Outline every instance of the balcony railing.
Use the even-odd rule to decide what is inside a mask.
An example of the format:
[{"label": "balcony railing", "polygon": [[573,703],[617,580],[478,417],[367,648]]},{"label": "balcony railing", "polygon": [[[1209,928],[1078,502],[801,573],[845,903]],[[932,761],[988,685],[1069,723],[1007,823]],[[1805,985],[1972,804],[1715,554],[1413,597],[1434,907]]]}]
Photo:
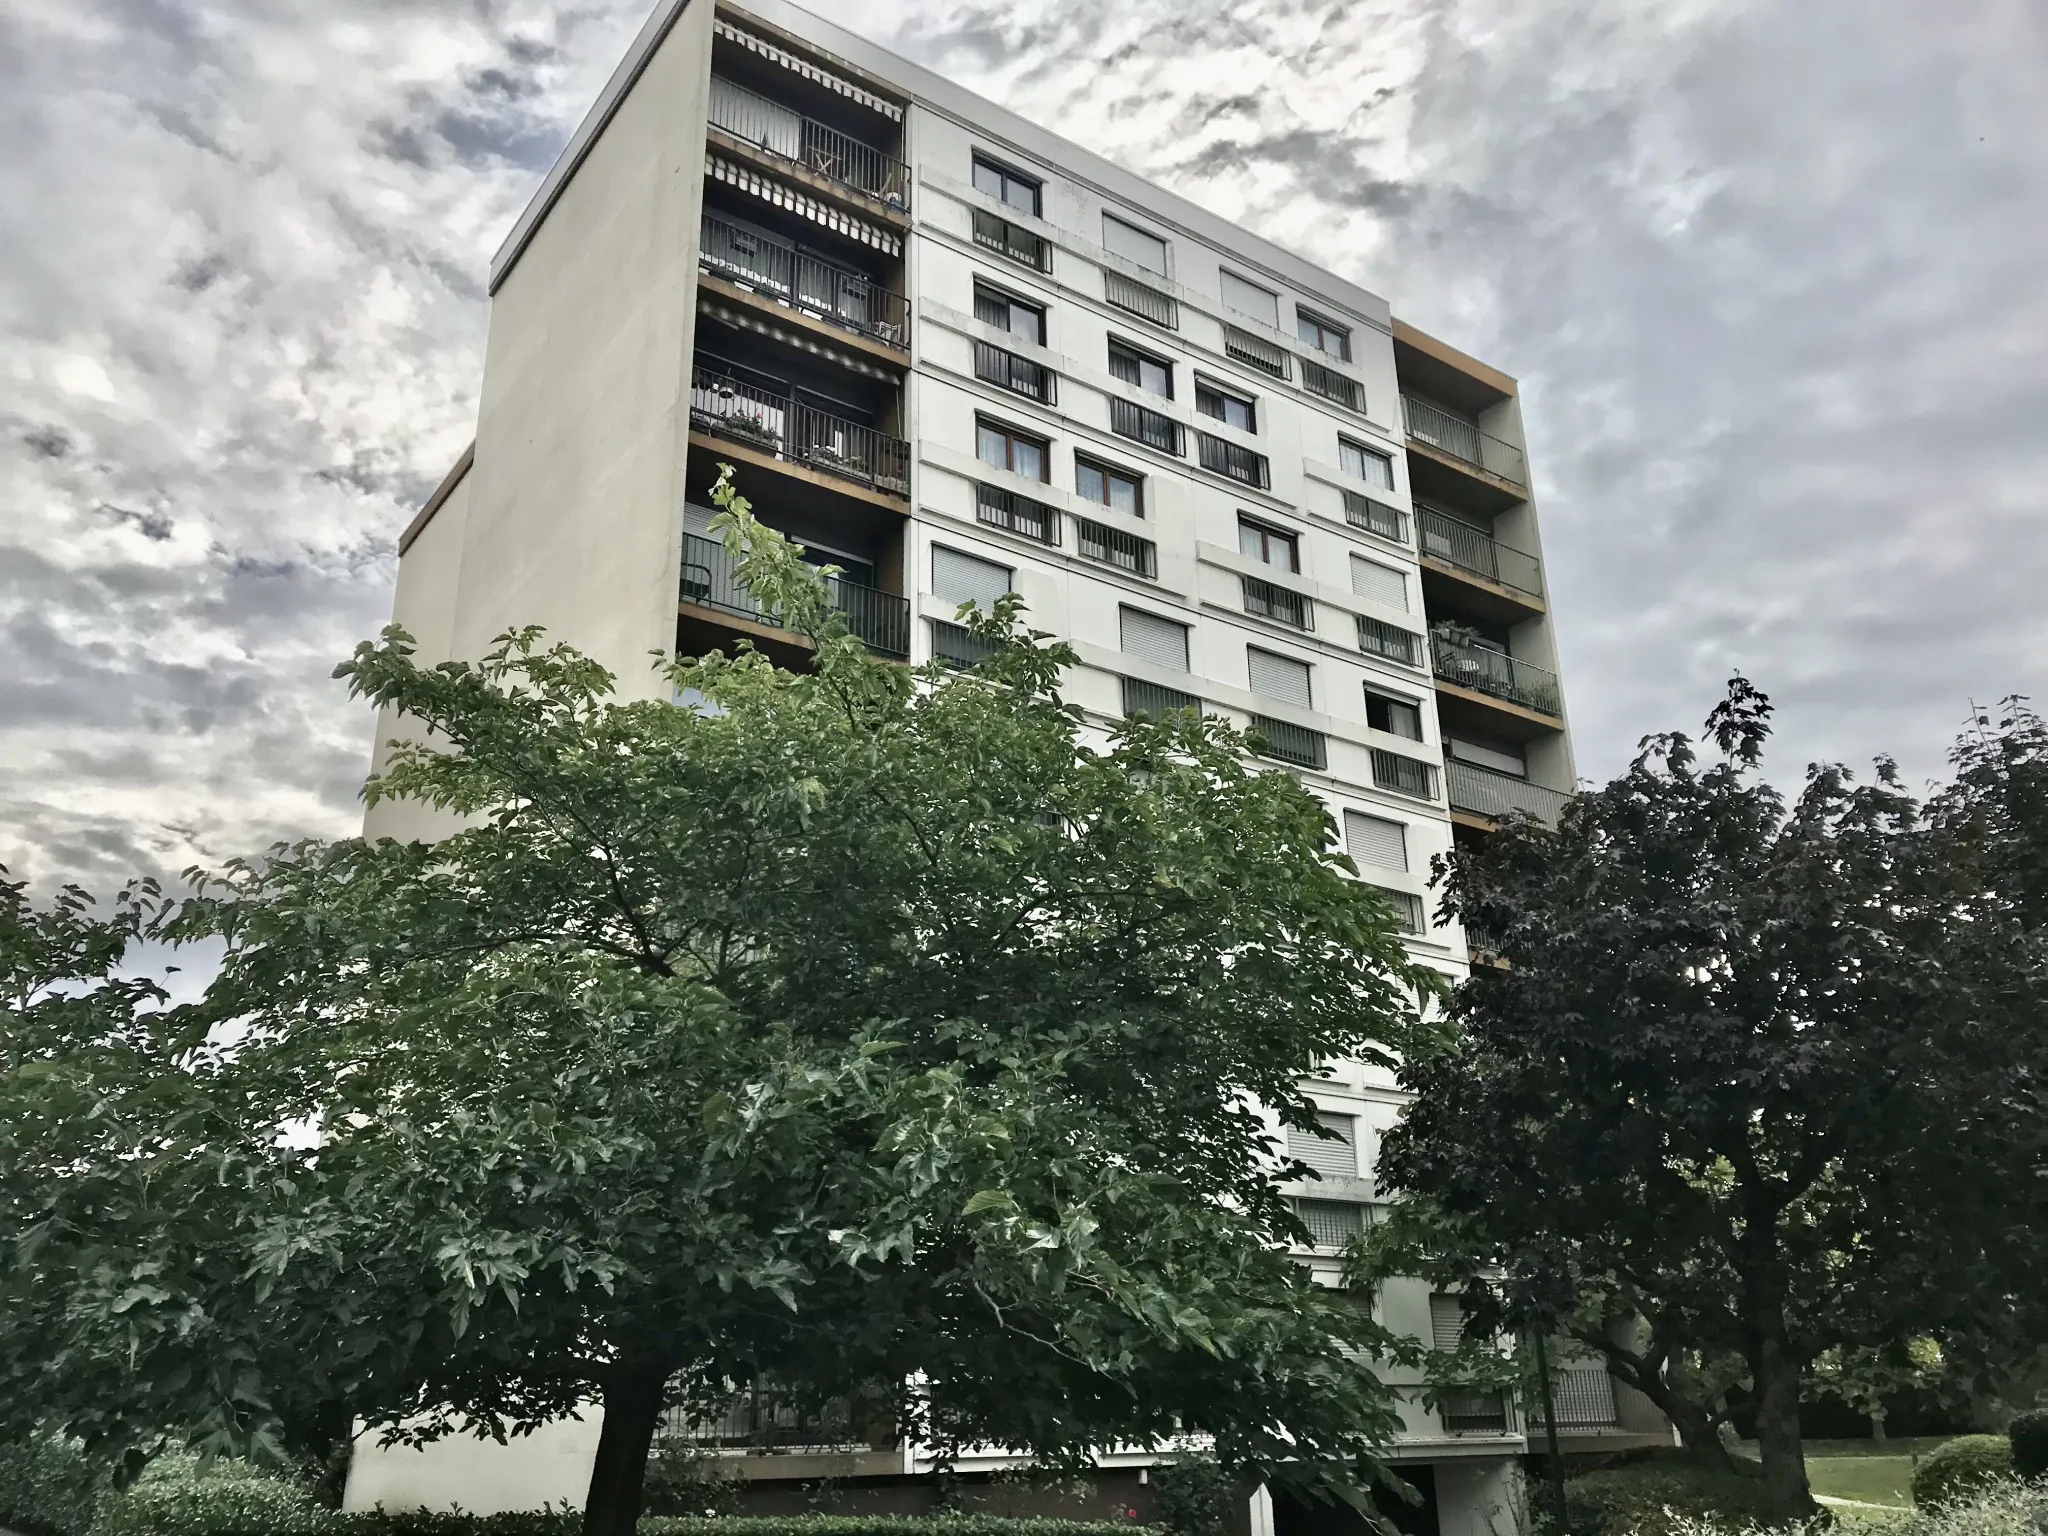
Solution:
[{"label": "balcony railing", "polygon": [[[770,627],[782,628],[781,616],[767,609],[738,578],[738,564],[721,541],[686,533],[680,596],[685,602],[730,613]],[[842,576],[825,578],[834,608],[845,618],[849,631],[878,655],[907,660],[909,650],[910,603],[905,598],[880,591]]]},{"label": "balcony railing", "polygon": [[1300,766],[1318,770],[1325,768],[1327,763],[1326,739],[1322,733],[1279,719],[1256,714],[1251,717],[1249,729],[1253,737],[1262,739],[1261,755]]},{"label": "balcony railing", "polygon": [[874,147],[723,78],[713,76],[708,122],[739,140],[847,188],[907,212],[909,205],[910,173],[906,163]]},{"label": "balcony railing", "polygon": [[1382,748],[1373,748],[1369,750],[1374,784],[1377,788],[1419,800],[1435,801],[1437,797],[1434,765]]},{"label": "balcony railing", "polygon": [[1340,405],[1353,412],[1363,413],[1362,393],[1358,382],[1320,364],[1304,359],[1302,363],[1302,383],[1306,390]]},{"label": "balcony railing", "polygon": [[1356,615],[1358,644],[1361,652],[1412,667],[1419,666],[1420,637],[1412,631],[1367,616]]},{"label": "balcony railing", "polygon": [[1249,614],[1270,619],[1297,629],[1308,630],[1313,628],[1313,603],[1305,595],[1255,577],[1241,576],[1244,610]]},{"label": "balcony railing", "polygon": [[1050,369],[1034,361],[985,342],[975,341],[973,345],[973,370],[977,378],[1050,405],[1055,399],[1055,375]]},{"label": "balcony railing", "polygon": [[984,210],[975,210],[972,219],[973,238],[976,244],[1037,271],[1050,271],[1051,244],[1034,232]]},{"label": "balcony railing", "polygon": [[1451,809],[1496,819],[1516,811],[1526,812],[1547,826],[1554,826],[1569,794],[1452,758],[1444,765]]},{"label": "balcony railing", "polygon": [[1202,467],[1263,490],[1270,485],[1269,465],[1265,456],[1247,448],[1197,431],[1198,460]]},{"label": "balcony railing", "polygon": [[1170,712],[1184,710],[1200,711],[1203,703],[1199,697],[1158,684],[1130,677],[1121,677],[1121,684],[1123,713],[1127,716],[1145,716],[1159,718]]},{"label": "balcony railing", "polygon": [[1182,425],[1171,417],[1128,400],[1113,396],[1109,400],[1112,432],[1174,456],[1183,456],[1185,451]]},{"label": "balcony railing", "polygon": [[1286,380],[1291,378],[1292,372],[1290,354],[1270,341],[1226,323],[1223,327],[1223,342],[1226,355],[1237,361],[1275,378]]},{"label": "balcony railing", "polygon": [[1505,1394],[1498,1391],[1451,1391],[1444,1394],[1439,1407],[1445,1429],[1452,1432],[1505,1432],[1508,1426],[1508,1412]]},{"label": "balcony railing", "polygon": [[[759,1384],[740,1391],[724,1408],[699,1417],[680,1407],[665,1410],[656,1435],[662,1441],[708,1448],[790,1452],[795,1451],[868,1449],[876,1435],[862,1433],[851,1402],[843,1398],[810,1402],[786,1388]],[[878,1405],[870,1416],[881,1418]]]},{"label": "balcony railing", "polygon": [[1542,594],[1540,562],[1534,557],[1501,544],[1484,531],[1429,507],[1417,507],[1416,514],[1421,554],[1494,582],[1539,598]]},{"label": "balcony railing", "polygon": [[[1556,1426],[1560,1432],[1619,1427],[1620,1418],[1614,1379],[1602,1367],[1568,1367],[1553,1372],[1551,1394],[1556,1410]],[[1540,1398],[1525,1405],[1525,1416],[1533,1433],[1541,1429],[1545,1421],[1544,1404]]]},{"label": "balcony railing", "polygon": [[1431,635],[1433,671],[1440,681],[1490,696],[1541,714],[1562,718],[1561,693],[1555,673],[1492,649],[1437,631]]},{"label": "balcony railing", "polygon": [[981,522],[1045,544],[1056,546],[1060,543],[1058,510],[1008,489],[977,483],[977,516]]},{"label": "balcony railing", "polygon": [[950,667],[963,670],[971,669],[995,653],[998,647],[996,642],[976,634],[965,626],[948,621],[934,619],[926,621],[930,624],[933,659]]},{"label": "balcony railing", "polygon": [[1107,303],[1168,329],[1178,329],[1178,302],[1170,295],[1112,271],[1104,271],[1105,296]]},{"label": "balcony railing", "polygon": [[864,425],[839,418],[802,401],[777,395],[703,365],[693,369],[691,412],[692,423],[785,460],[801,463],[900,497],[909,495],[909,443]]},{"label": "balcony railing", "polygon": [[1521,487],[1527,484],[1526,461],[1521,449],[1482,432],[1475,422],[1417,397],[1402,396],[1408,436]]},{"label": "balcony railing", "polygon": [[1105,563],[1147,579],[1157,578],[1156,547],[1152,542],[1108,525],[1076,516],[1074,520],[1077,552],[1084,557]]},{"label": "balcony railing", "polygon": [[908,347],[909,302],[858,272],[826,262],[796,248],[794,244],[729,222],[708,212],[702,217],[700,263],[703,270],[771,297],[797,311],[904,350]]},{"label": "balcony railing", "polygon": [[1408,536],[1405,516],[1400,510],[1360,493],[1345,489],[1343,493],[1346,521],[1352,526],[1398,543],[1407,544]]}]

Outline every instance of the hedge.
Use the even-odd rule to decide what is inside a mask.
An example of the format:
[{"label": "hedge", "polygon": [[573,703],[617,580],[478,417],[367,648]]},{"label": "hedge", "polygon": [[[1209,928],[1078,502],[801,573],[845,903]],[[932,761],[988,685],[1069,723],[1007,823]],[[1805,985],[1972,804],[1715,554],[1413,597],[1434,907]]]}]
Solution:
[{"label": "hedge", "polygon": [[82,1536],[92,1524],[103,1481],[98,1471],[72,1443],[55,1436],[41,1434],[23,1442],[0,1445],[0,1525],[27,1536]]},{"label": "hedge", "polygon": [[2048,1408],[2025,1411],[2015,1416],[2008,1427],[2012,1469],[2020,1478],[2031,1479],[2048,1478]]},{"label": "hedge", "polygon": [[1922,1459],[1912,1473],[1911,1489],[1915,1505],[1932,1510],[1977,1493],[2012,1474],[2013,1462],[2011,1443],[2002,1435],[1968,1435],[1949,1440]]},{"label": "hedge", "polygon": [[[1759,1477],[1711,1467],[1673,1453],[1662,1454],[1581,1474],[1567,1480],[1566,1493],[1572,1536],[1666,1536],[1680,1523],[1702,1521],[1736,1526],[1770,1523],[1765,1491]],[[1540,1517],[1548,1517],[1547,1499],[1532,1491],[1531,1500]]]}]

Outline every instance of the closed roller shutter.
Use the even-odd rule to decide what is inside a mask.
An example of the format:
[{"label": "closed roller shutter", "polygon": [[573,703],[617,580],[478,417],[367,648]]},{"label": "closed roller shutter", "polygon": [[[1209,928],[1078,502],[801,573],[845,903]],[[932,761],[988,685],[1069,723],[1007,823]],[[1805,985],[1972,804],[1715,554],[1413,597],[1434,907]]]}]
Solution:
[{"label": "closed roller shutter", "polygon": [[1430,1302],[1433,1347],[1440,1351],[1455,1351],[1461,1342],[1465,1326],[1465,1316],[1459,1297],[1439,1293],[1431,1295]]},{"label": "closed roller shutter", "polygon": [[1320,1126],[1337,1134],[1341,1140],[1328,1140],[1294,1128],[1286,1130],[1287,1154],[1327,1177],[1358,1178],[1359,1174],[1356,1140],[1356,1116],[1320,1112],[1316,1117]]},{"label": "closed roller shutter", "polygon": [[1353,555],[1351,561],[1352,587],[1356,594],[1404,611],[1409,611],[1405,573],[1391,567]]},{"label": "closed roller shutter", "polygon": [[996,599],[1011,591],[1011,571],[1008,567],[943,546],[935,545],[932,550],[933,572],[933,592],[940,598],[958,603],[975,602],[986,611],[993,611]]},{"label": "closed roller shutter", "polygon": [[1262,696],[1304,708],[1311,708],[1310,668],[1307,663],[1248,646],[1250,689]]},{"label": "closed roller shutter", "polygon": [[1344,817],[1346,849],[1356,864],[1403,872],[1410,868],[1406,843],[1406,826],[1400,822],[1347,810]]},{"label": "closed roller shutter", "polygon": [[1133,608],[1120,608],[1120,645],[1124,653],[1174,671],[1185,672],[1189,670],[1187,626]]}]

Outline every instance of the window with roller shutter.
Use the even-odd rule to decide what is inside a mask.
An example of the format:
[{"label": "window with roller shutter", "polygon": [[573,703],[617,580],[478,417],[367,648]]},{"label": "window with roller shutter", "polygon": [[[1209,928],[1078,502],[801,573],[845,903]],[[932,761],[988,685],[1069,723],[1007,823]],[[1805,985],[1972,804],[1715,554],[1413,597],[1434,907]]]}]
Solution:
[{"label": "window with roller shutter", "polygon": [[1324,1112],[1317,1115],[1317,1124],[1341,1139],[1329,1140],[1292,1127],[1286,1131],[1286,1147],[1288,1156],[1306,1165],[1324,1177],[1354,1179],[1360,1177],[1357,1147],[1357,1116]]},{"label": "window with roller shutter", "polygon": [[1355,594],[1403,611],[1409,611],[1406,577],[1402,571],[1354,554],[1350,558],[1352,587]]},{"label": "window with roller shutter", "polygon": [[1006,566],[940,545],[934,545],[932,551],[932,590],[937,597],[957,603],[975,602],[986,612],[992,612],[998,598],[1012,590],[1012,570]]},{"label": "window with roller shutter", "polygon": [[1188,627],[1139,609],[1123,606],[1120,611],[1120,646],[1124,653],[1174,671],[1185,672],[1189,670]]},{"label": "window with roller shutter", "polygon": [[1404,823],[1355,811],[1347,810],[1344,817],[1346,850],[1356,864],[1406,873],[1410,868]]},{"label": "window with roller shutter", "polygon": [[1247,647],[1250,690],[1265,697],[1306,709],[1312,707],[1310,666],[1305,662],[1252,647]]}]

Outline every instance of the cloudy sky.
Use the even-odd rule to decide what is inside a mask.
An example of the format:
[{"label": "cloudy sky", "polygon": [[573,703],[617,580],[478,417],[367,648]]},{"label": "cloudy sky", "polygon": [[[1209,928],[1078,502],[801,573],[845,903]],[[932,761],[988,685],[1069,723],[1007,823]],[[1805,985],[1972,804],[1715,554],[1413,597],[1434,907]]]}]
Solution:
[{"label": "cloudy sky", "polygon": [[[1389,296],[1402,315],[1521,376],[1582,772],[1611,773],[1644,731],[1696,722],[1730,668],[1746,668],[1781,704],[1781,766],[1888,751],[1926,778],[1975,697],[2048,690],[2048,9],[2037,0],[1343,0],[849,1],[836,18]],[[256,851],[275,838],[352,832],[370,728],[327,678],[332,663],[388,616],[396,534],[469,437],[481,354],[486,260],[647,11],[647,0],[0,0],[0,862],[39,879],[108,880]]]}]

